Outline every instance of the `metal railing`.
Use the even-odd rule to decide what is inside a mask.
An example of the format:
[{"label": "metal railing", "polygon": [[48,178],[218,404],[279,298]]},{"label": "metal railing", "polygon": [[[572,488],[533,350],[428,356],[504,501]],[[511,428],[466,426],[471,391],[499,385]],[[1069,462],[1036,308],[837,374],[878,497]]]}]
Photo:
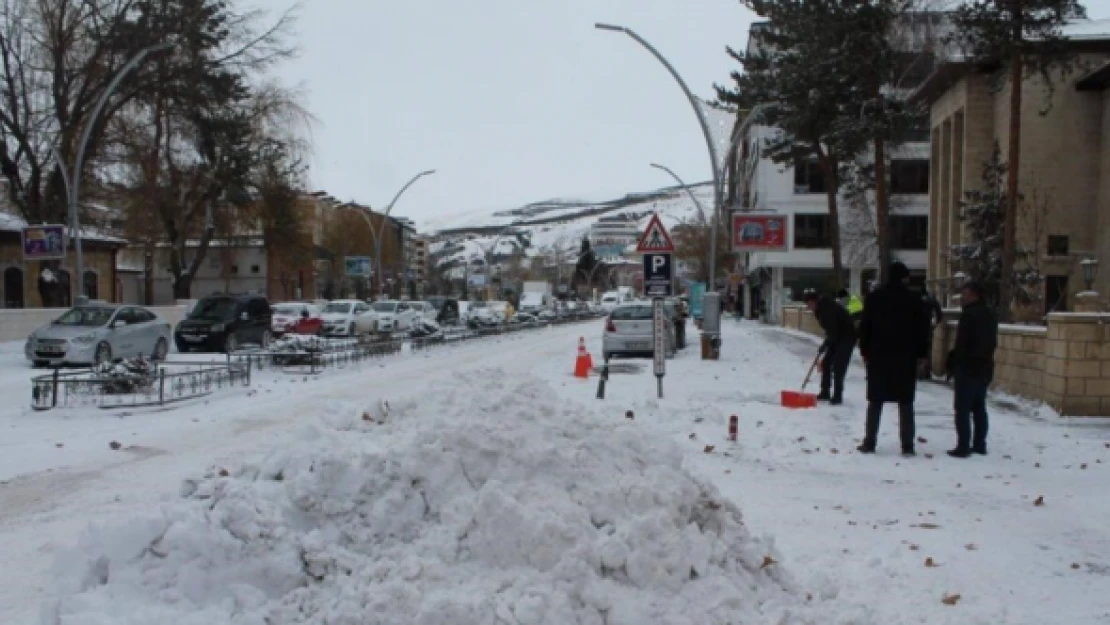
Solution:
[{"label": "metal railing", "polygon": [[217,362],[208,363],[163,362],[146,374],[124,376],[107,374],[93,370],[66,372],[56,369],[50,374],[32,378],[31,407],[38,412],[60,407],[93,407],[102,408],[162,406],[168,404],[201,397],[222,389],[249,386],[251,381],[251,363]]},{"label": "metal railing", "polygon": [[370,340],[348,339],[344,340],[322,339],[301,342],[295,349],[280,349],[245,351],[235,352],[227,356],[230,363],[245,363],[257,370],[277,369],[284,372],[314,374],[321,372],[326,369],[340,369],[359,364],[369,360],[381,358],[398,353],[402,350],[403,340],[392,338],[381,340]]}]

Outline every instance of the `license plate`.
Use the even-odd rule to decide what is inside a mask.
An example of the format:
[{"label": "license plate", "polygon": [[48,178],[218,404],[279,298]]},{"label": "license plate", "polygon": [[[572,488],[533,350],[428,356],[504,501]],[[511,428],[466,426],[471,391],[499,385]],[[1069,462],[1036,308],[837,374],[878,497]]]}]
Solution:
[{"label": "license plate", "polygon": [[631,342],[627,344],[629,349],[640,350],[647,350],[651,349],[651,342]]},{"label": "license plate", "polygon": [[206,337],[194,335],[184,335],[181,337],[188,341],[193,342],[197,342],[201,341]]},{"label": "license plate", "polygon": [[64,350],[57,348],[48,347],[46,348],[41,348],[37,350],[40,354],[55,355],[60,355],[64,354]]}]

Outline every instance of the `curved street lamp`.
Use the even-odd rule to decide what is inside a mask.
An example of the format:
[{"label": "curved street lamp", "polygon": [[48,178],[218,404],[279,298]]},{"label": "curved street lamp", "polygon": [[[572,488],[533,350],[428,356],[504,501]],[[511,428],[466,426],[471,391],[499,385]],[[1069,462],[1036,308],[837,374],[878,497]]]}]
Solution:
[{"label": "curved street lamp", "polygon": [[136,67],[151,53],[174,48],[173,44],[167,42],[146,47],[141,50],[124,65],[114,76],[98,100],[84,128],[77,147],[77,153],[69,185],[69,215],[71,234],[74,240],[74,246],[79,294],[75,300],[78,305],[87,303],[88,299],[85,293],[83,253],[78,211],[81,177],[88,142],[92,131],[110,95],[114,93],[126,75]]},{"label": "curved street lamp", "polygon": [[710,156],[714,187],[713,234],[710,244],[709,283],[706,293],[715,292],[716,248],[717,233],[719,228],[719,213],[723,204],[721,178],[718,163],[717,149],[710,131],[708,122],[700,106],[699,101],[669,61],[649,43],[631,29],[622,26],[600,23],[596,23],[595,28],[602,30],[624,33],[633,39],[651,53],[668,71],[685,94],[698,119],[707,147]]}]

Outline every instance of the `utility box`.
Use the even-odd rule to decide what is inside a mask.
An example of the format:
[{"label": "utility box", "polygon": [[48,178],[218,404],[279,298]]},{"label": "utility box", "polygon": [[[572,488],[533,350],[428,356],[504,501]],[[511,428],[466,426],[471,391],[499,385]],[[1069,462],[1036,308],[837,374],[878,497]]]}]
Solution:
[{"label": "utility box", "polygon": [[719,292],[707,291],[703,297],[703,322],[702,331],[707,334],[714,335],[719,335],[721,326],[721,300]]}]

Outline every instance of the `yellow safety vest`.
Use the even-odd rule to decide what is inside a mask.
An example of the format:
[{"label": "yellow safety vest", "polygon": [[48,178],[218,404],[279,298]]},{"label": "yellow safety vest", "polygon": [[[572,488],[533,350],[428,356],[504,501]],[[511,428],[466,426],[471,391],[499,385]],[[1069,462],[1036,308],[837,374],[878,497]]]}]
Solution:
[{"label": "yellow safety vest", "polygon": [[849,299],[847,306],[847,311],[852,315],[862,312],[864,305],[862,299],[855,295],[851,295]]}]

